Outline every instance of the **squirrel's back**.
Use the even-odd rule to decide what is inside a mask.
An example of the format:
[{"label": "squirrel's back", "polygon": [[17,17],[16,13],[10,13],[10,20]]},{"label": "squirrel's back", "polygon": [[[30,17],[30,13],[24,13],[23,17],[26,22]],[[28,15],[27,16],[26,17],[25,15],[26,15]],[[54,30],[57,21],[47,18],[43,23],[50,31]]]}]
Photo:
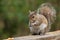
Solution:
[{"label": "squirrel's back", "polygon": [[[56,11],[53,6],[49,3],[42,3],[44,4],[40,4],[42,5],[38,8],[37,13],[44,15],[49,21],[50,18],[50,23],[53,23],[55,21],[56,17]],[[49,18],[48,19],[48,17],[49,17]]]}]

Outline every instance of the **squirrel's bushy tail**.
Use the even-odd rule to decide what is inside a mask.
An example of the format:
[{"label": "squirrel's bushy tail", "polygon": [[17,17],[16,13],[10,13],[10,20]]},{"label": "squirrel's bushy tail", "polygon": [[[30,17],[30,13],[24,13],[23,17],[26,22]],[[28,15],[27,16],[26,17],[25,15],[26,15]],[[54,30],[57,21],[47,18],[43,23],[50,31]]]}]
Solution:
[{"label": "squirrel's bushy tail", "polygon": [[47,19],[49,24],[48,26],[52,26],[50,25],[55,21],[56,17],[56,11],[53,6],[49,3],[45,3],[41,4],[41,6],[37,9],[37,13],[44,15]]}]

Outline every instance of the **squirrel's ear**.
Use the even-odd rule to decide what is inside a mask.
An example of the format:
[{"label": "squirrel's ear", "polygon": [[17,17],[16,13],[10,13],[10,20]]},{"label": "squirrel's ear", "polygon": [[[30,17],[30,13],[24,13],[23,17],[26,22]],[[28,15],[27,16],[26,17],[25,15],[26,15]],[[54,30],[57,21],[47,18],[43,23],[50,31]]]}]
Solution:
[{"label": "squirrel's ear", "polygon": [[37,14],[37,10],[35,10],[34,13]]},{"label": "squirrel's ear", "polygon": [[29,10],[29,13],[31,13],[31,10]]},{"label": "squirrel's ear", "polygon": [[38,11],[35,10],[34,12],[36,13]]}]

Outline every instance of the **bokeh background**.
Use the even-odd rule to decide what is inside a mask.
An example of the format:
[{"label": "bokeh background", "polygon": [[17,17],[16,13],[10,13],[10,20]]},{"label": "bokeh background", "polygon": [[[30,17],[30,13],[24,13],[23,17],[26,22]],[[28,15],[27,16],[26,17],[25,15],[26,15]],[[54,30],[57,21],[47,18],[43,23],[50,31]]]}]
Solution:
[{"label": "bokeh background", "polygon": [[60,0],[0,0],[0,39],[11,37],[16,37],[20,36],[29,35],[30,33],[28,25],[29,19],[28,21],[29,10],[35,10],[43,3],[49,2],[50,3],[53,5],[53,8],[54,6],[57,12],[56,16],[57,14],[56,20],[52,25],[51,31],[59,30],[60,28]]}]

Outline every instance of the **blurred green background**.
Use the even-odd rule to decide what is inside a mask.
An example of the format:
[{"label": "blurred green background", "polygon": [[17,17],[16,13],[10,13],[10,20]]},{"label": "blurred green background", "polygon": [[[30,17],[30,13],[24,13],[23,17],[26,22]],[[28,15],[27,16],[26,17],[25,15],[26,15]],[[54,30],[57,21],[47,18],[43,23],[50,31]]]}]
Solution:
[{"label": "blurred green background", "polygon": [[0,38],[16,37],[19,36],[29,35],[30,33],[28,26],[29,19],[28,21],[29,10],[36,10],[40,5],[41,4],[46,2],[50,2],[55,8],[57,12],[57,14],[55,15],[57,15],[55,23],[52,24],[52,26],[51,31],[58,30],[60,29],[60,0],[0,0]]}]

